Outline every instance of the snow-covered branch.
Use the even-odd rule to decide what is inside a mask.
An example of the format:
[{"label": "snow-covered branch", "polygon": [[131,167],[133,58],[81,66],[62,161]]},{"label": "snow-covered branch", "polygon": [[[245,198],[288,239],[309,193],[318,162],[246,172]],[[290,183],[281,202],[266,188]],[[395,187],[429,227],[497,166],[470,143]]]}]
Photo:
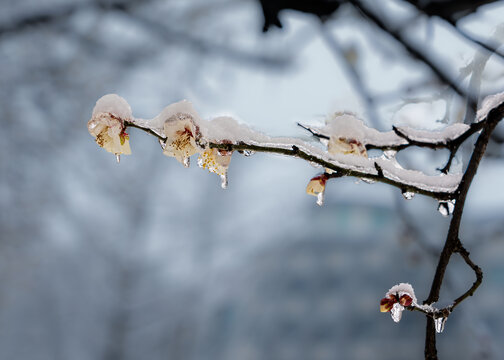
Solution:
[{"label": "snow-covered branch", "polygon": [[[115,155],[130,154],[128,127],[138,128],[158,138],[165,155],[174,157],[185,166],[189,166],[191,155],[199,154],[198,165],[221,176],[223,187],[227,185],[227,170],[234,152],[250,155],[255,152],[273,153],[296,157],[317,165],[324,169],[324,174],[311,179],[319,182],[315,191],[311,181],[306,192],[322,198],[328,178],[346,176],[358,177],[368,182],[383,182],[398,188],[409,197],[417,193],[445,201],[455,199],[462,174],[441,174],[433,176],[416,170],[405,169],[395,160],[395,153],[410,146],[421,146],[454,149],[472,134],[480,130],[485,118],[479,113],[480,122],[472,125],[454,124],[438,132],[432,132],[403,127],[384,132],[367,127],[364,122],[350,113],[337,113],[322,127],[301,126],[316,136],[321,142],[309,142],[293,137],[270,137],[228,117],[220,117],[210,120],[203,120],[188,101],[184,101],[169,105],[155,118],[147,120],[133,117],[129,103],[117,95],[112,94],[102,97],[96,104],[88,127],[98,144]],[[367,149],[382,149],[383,153],[376,157],[369,156]]]}]

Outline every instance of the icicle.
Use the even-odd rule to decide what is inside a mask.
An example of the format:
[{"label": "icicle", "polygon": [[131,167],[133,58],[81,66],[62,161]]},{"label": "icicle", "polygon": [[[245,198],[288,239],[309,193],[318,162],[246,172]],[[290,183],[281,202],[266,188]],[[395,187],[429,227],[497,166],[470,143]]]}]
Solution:
[{"label": "icicle", "polygon": [[160,145],[163,150],[165,150],[166,146],[166,142],[164,140],[160,139],[158,140]]},{"label": "icicle", "polygon": [[203,160],[201,156],[199,158],[198,156],[197,163],[200,168],[203,168]]},{"label": "icicle", "polygon": [[451,201],[440,201],[438,206],[438,210],[441,214],[442,216],[447,217],[452,214],[455,206],[455,201],[453,200],[449,200]]},{"label": "icicle", "polygon": [[404,309],[404,307],[398,303],[394,303],[394,304],[391,310],[391,316],[393,320],[393,321],[398,323],[401,319],[402,317],[402,313]]},{"label": "icicle", "polygon": [[404,199],[408,200],[412,200],[414,198],[415,194],[414,192],[404,191],[403,190],[402,195],[404,198]]},{"label": "icicle", "polygon": [[190,157],[184,157],[183,162],[184,167],[189,168],[190,166]]},{"label": "icicle", "polygon": [[116,154],[116,160],[119,165],[120,162],[120,154]]},{"label": "icicle", "polygon": [[445,324],[447,320],[447,317],[439,317],[434,320],[435,322],[435,328],[437,333],[442,333],[444,329]]},{"label": "icicle", "polygon": [[317,205],[322,206],[324,202],[324,192],[319,192],[317,195],[317,202],[316,200]]},{"label": "icicle", "polygon": [[374,184],[376,181],[372,179],[368,178],[361,178],[362,181],[368,184]]},{"label": "icicle", "polygon": [[221,181],[221,188],[223,189],[227,189],[228,185],[228,177],[226,172],[224,175],[220,175]]},{"label": "icicle", "polygon": [[383,155],[384,153],[385,158],[389,160],[395,159],[397,152],[396,150],[392,150],[388,149],[390,150],[384,150]]}]

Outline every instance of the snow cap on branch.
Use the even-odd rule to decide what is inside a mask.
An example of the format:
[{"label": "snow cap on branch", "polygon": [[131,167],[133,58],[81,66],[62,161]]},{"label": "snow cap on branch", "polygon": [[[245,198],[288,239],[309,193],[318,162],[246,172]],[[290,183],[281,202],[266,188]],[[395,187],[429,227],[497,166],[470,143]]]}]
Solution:
[{"label": "snow cap on branch", "polygon": [[487,117],[489,112],[500,105],[504,102],[504,92],[503,92],[492,95],[490,95],[486,97],[482,100],[481,105],[477,112],[476,121],[478,122],[483,120]]}]

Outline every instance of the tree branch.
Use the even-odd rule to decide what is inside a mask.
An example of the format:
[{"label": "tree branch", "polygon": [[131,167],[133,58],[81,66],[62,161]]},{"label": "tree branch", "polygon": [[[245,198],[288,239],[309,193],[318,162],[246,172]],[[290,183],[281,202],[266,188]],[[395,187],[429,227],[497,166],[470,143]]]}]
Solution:
[{"label": "tree branch", "polygon": [[[455,301],[459,300],[458,304],[475,291],[481,282],[482,278],[481,270],[470,261],[467,251],[463,248],[459,238],[459,230],[466,198],[471,184],[484,154],[492,133],[499,122],[504,116],[504,103],[493,109],[488,113],[484,127],[476,142],[475,147],[468,165],[457,191],[456,202],[454,211],[443,250],[441,252],[429,295],[423,304],[430,304],[438,301],[441,287],[447,267],[449,263],[451,256],[454,252],[460,252],[465,261],[476,272],[477,280],[468,292]],[[425,354],[426,358],[433,359],[437,358],[435,347],[435,335],[433,327],[428,320],[426,341],[425,348]]]},{"label": "tree branch", "polygon": [[458,94],[463,98],[466,98],[473,109],[476,109],[477,105],[477,98],[454,80],[450,78],[450,76],[444,72],[438,64],[437,64],[419,49],[405,36],[398,30],[392,28],[383,20],[379,17],[360,0],[349,0],[349,2],[379,28],[391,36],[407,50],[410,55],[419,60],[429,67],[434,74],[444,83],[454,90]]}]

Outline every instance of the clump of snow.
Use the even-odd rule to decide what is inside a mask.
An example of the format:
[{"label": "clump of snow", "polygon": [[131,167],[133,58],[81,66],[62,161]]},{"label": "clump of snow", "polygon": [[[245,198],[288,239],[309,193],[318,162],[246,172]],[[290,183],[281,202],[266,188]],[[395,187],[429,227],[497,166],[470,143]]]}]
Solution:
[{"label": "clump of snow", "polygon": [[427,175],[419,171],[405,169],[397,166],[397,163],[383,158],[379,158],[374,161],[382,168],[384,176],[389,179],[424,190],[432,192],[455,192],[462,178],[462,174],[442,174],[434,176]]},{"label": "clump of snow", "polygon": [[489,112],[493,109],[504,103],[504,92],[503,92],[492,95],[490,95],[484,98],[478,111],[477,110],[476,121],[478,122],[483,120],[487,117]]},{"label": "clump of snow", "polygon": [[101,113],[110,113],[124,120],[128,120],[132,118],[132,111],[130,106],[127,101],[123,98],[116,94],[109,94],[102,97],[97,101],[92,113],[93,117]]},{"label": "clump of snow", "polygon": [[455,139],[470,129],[469,125],[464,124],[460,123],[456,123],[446,127],[440,131],[433,131],[416,129],[409,127],[398,127],[399,132],[403,134],[408,138],[413,141],[432,144],[439,143],[446,144],[447,142]]},{"label": "clump of snow", "polygon": [[407,283],[402,283],[395,285],[388,290],[385,296],[385,297],[389,297],[397,295],[400,297],[404,295],[408,295],[412,298],[413,302],[414,303],[411,303],[416,305],[417,301],[414,290],[411,284]]}]

